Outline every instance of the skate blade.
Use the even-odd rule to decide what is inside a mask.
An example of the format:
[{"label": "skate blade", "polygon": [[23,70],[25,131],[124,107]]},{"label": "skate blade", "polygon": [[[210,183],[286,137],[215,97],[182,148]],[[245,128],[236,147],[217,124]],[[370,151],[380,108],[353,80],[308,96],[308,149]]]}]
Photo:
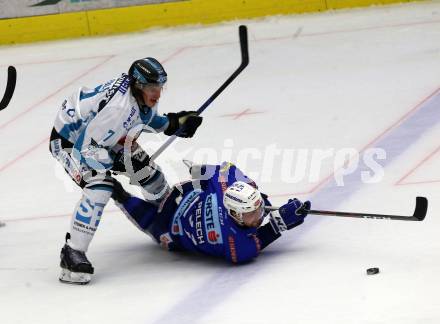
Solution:
[{"label": "skate blade", "polygon": [[65,283],[71,284],[84,285],[89,283],[91,279],[91,274],[87,273],[76,272],[72,272],[66,269],[61,268],[61,272],[59,277],[59,281]]}]

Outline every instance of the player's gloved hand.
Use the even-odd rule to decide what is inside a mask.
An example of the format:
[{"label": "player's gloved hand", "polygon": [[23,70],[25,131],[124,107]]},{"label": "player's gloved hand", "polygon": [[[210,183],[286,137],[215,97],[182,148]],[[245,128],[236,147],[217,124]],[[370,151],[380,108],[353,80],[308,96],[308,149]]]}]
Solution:
[{"label": "player's gloved hand", "polygon": [[[131,162],[133,170],[135,173],[141,170],[146,166],[149,165],[150,158],[149,156],[138,143],[134,141],[131,148]],[[124,157],[124,149],[121,149],[115,156],[113,165],[112,170],[119,172],[125,172],[130,171],[126,169],[129,168],[128,161],[129,163],[128,157]]]},{"label": "player's gloved hand", "polygon": [[131,196],[128,192],[125,191],[120,182],[115,179],[113,179],[114,185],[112,195],[111,197],[116,201],[122,204],[126,202]]},{"label": "player's gloved hand", "polygon": [[311,205],[311,201],[305,201],[303,204],[299,199],[293,198],[295,199],[290,199],[287,203],[280,207],[278,211],[284,222],[287,228],[290,229],[302,223],[307,215],[310,209]]},{"label": "player's gloved hand", "polygon": [[169,136],[174,135],[179,128],[183,125],[183,131],[177,136],[187,138],[193,136],[198,128],[202,122],[202,117],[198,116],[196,111],[182,111],[177,113],[170,113],[166,114],[169,120],[169,124],[167,128],[164,132],[164,134]]}]

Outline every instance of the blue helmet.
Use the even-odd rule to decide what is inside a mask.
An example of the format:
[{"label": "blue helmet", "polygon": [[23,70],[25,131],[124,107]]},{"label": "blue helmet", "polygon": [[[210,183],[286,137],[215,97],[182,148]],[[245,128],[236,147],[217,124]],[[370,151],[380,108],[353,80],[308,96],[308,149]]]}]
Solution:
[{"label": "blue helmet", "polygon": [[161,64],[155,59],[150,57],[137,60],[131,65],[128,74],[130,78],[132,84],[140,86],[147,85],[164,85],[167,81],[167,74],[165,70]]}]

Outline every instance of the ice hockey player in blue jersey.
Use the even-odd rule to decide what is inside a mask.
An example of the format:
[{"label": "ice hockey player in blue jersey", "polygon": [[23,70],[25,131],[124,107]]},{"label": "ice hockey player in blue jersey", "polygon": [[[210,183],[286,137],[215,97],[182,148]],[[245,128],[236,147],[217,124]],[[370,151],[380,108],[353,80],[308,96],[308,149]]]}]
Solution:
[{"label": "ice hockey player in blue jersey", "polygon": [[[267,196],[259,191],[256,184],[231,163],[225,162],[221,165],[214,165],[192,166],[190,170],[193,179],[175,186],[159,206],[131,195],[117,182],[112,197],[127,216],[140,230],[151,235],[161,246],[169,250],[177,250],[194,251],[207,255],[221,257],[233,263],[240,263],[247,262],[258,256],[260,251],[281,236],[281,232],[295,227],[302,224],[311,205],[309,201],[303,203],[296,199],[291,199],[277,211],[267,212],[264,206],[270,206]],[[268,222],[262,223],[266,217]]]},{"label": "ice hockey player in blue jersey", "polygon": [[152,204],[158,204],[170,189],[159,166],[150,162],[147,153],[135,142],[142,131],[152,133],[163,132],[168,136],[173,135],[181,126],[183,130],[179,137],[192,137],[203,119],[193,111],[185,111],[159,116],[157,108],[163,87],[167,80],[167,74],[161,64],[155,59],[150,57],[135,61],[130,67],[129,72],[96,87],[92,89],[82,87],[64,101],[56,117],[50,138],[50,152],[82,190],[82,195],[73,212],[69,231],[66,236],[66,243],[61,251],[61,274],[59,278],[62,282],[84,284],[89,282],[94,271],[92,265],[85,254],[99,224],[103,210],[112,195],[113,187],[112,172],[120,172],[130,177],[131,183],[139,185],[144,189],[145,195]]}]

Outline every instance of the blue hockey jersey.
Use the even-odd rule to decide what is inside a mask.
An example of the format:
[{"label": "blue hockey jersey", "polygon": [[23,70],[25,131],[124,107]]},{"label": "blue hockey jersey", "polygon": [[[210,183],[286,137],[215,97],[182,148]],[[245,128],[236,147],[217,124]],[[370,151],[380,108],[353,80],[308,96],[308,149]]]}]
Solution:
[{"label": "blue hockey jersey", "polygon": [[[269,223],[258,228],[251,228],[238,225],[231,217],[223,204],[223,194],[228,187],[236,181],[243,181],[255,186],[254,182],[247,177],[232,163],[225,162],[221,165],[205,165],[200,168],[202,172],[191,181],[178,185],[164,201],[159,208],[146,201],[130,195],[121,202],[116,202],[132,222],[141,230],[150,234],[164,247],[170,250],[179,250],[194,251],[213,256],[221,257],[233,263],[241,263],[249,261],[256,257],[263,248],[282,235]],[[266,206],[271,205],[263,193],[262,194]]]},{"label": "blue hockey jersey", "polygon": [[204,179],[200,179],[190,186],[183,186],[183,197],[172,218],[169,228],[169,232],[173,241],[184,250],[195,251],[210,255],[223,257],[234,263],[246,262],[257,256],[261,249],[261,243],[257,235],[257,229],[240,226],[232,219],[223,203],[223,194],[227,187],[236,181],[242,181],[255,184],[240,171],[237,167],[230,163],[224,163],[220,166],[204,166]]}]

